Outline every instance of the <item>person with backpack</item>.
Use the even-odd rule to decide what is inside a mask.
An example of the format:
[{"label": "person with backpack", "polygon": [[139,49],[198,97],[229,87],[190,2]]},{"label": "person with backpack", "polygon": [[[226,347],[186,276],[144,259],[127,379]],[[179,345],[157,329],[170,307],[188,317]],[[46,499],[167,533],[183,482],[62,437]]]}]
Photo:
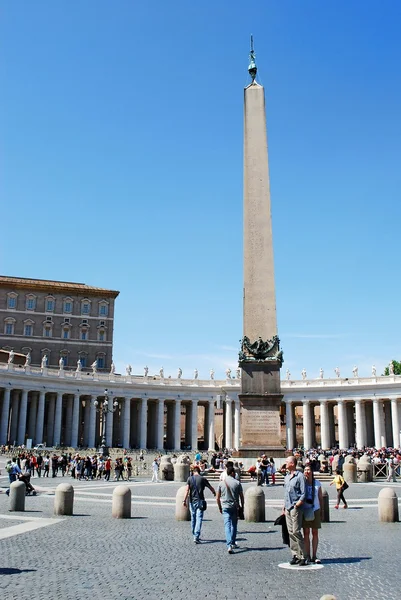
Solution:
[{"label": "person with backpack", "polygon": [[213,495],[216,496],[216,492],[209,482],[205,477],[200,475],[200,466],[193,466],[193,475],[188,478],[187,485],[183,505],[187,506],[188,495],[189,497],[189,505],[191,516],[191,523],[193,539],[195,544],[201,544],[200,536],[203,518],[203,514],[206,509],[206,501],[204,497],[204,491],[207,486],[210,489]]},{"label": "person with backpack", "polygon": [[347,484],[342,476],[339,467],[336,471],[336,474],[333,480],[330,484],[330,486],[334,484],[336,485],[337,497],[337,504],[335,505],[335,509],[338,509],[340,505],[340,501],[342,500],[344,509],[349,508],[343,494],[344,490],[348,488],[348,484]]}]

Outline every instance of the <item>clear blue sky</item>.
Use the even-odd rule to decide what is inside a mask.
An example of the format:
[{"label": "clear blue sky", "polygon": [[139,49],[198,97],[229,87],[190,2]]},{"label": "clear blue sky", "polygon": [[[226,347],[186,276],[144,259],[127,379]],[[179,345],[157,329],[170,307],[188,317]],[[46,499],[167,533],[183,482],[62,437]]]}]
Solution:
[{"label": "clear blue sky", "polygon": [[401,278],[399,274],[401,203],[401,3],[395,0],[339,0],[332,2],[305,0],[190,2],[186,0],[55,2],[51,0],[1,2],[0,30],[0,182],[1,205],[0,273],[7,275],[76,281],[121,290],[116,306],[114,358],[119,371],[130,361],[137,373],[147,363],[152,373],[163,365],[167,376],[181,367],[188,378],[196,367],[204,378],[212,367],[221,376],[227,366],[235,369],[242,324],[242,104],[247,75],[249,36],[253,32],[261,83],[265,86],[269,143],[278,320],[286,367],[298,378],[303,367],[315,378],[322,366],[327,377],[337,365],[346,376],[357,363],[361,375],[369,375],[372,362],[380,372],[391,358],[400,359],[400,318]]}]

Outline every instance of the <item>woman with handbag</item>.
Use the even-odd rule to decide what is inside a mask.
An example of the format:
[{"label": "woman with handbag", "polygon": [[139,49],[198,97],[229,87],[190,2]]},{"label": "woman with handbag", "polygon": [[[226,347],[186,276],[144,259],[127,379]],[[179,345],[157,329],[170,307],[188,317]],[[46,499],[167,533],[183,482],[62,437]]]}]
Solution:
[{"label": "woman with handbag", "polygon": [[333,480],[330,484],[330,486],[334,484],[336,485],[337,495],[337,504],[335,505],[335,509],[339,509],[340,501],[342,500],[344,505],[343,508],[346,509],[348,508],[347,503],[345,499],[343,494],[344,490],[348,488],[348,484],[345,481],[341,474],[341,470],[337,468],[336,474]]},{"label": "woman with handbag", "polygon": [[[304,504],[305,507],[310,506],[311,515],[306,514],[308,509],[304,510],[303,522],[304,542],[306,557],[307,562],[311,562],[317,564],[321,562],[317,557],[317,551],[319,539],[318,532],[321,527],[321,512],[323,504],[322,488],[320,481],[315,480],[312,469],[310,465],[306,465],[304,472],[306,483],[306,492]],[[312,553],[310,543],[310,533],[312,530]]]}]

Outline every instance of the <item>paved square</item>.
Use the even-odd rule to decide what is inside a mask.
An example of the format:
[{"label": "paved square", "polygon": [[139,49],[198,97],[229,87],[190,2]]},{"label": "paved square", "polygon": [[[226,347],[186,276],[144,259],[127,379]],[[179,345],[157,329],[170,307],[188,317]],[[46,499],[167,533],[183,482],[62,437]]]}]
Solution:
[{"label": "paved square", "polygon": [[[33,479],[33,484],[40,493],[35,497],[26,497],[26,513],[8,513],[9,499],[4,493],[0,493],[0,584],[4,600],[52,599],[81,600],[153,600],[210,599],[229,600],[240,599],[319,600],[324,593],[333,593],[340,600],[399,600],[401,594],[398,583],[401,524],[380,524],[377,519],[377,495],[383,486],[379,484],[356,484],[347,489],[348,510],[334,510],[334,490],[328,487],[331,500],[331,522],[323,525],[320,535],[319,555],[324,568],[315,571],[283,570],[278,565],[291,559],[289,549],[283,546],[280,529],[274,526],[274,521],[281,511],[283,490],[281,486],[263,488],[266,496],[266,522],[257,524],[240,522],[238,539],[241,548],[230,556],[226,552],[222,519],[212,498],[208,496],[208,508],[202,530],[203,544],[193,545],[189,522],[175,521],[175,494],[182,484],[173,482],[154,483],[138,479],[129,483],[132,493],[132,520],[115,520],[111,518],[111,495],[116,484],[112,482],[73,482],[75,490],[74,516],[53,518],[52,513],[56,485],[71,478]],[[4,492],[8,481],[4,477],[0,481],[0,491]],[[401,498],[401,484],[394,484],[397,493]],[[2,533],[13,530],[14,534],[4,537]],[[10,523],[10,527],[2,527],[5,521]]]}]

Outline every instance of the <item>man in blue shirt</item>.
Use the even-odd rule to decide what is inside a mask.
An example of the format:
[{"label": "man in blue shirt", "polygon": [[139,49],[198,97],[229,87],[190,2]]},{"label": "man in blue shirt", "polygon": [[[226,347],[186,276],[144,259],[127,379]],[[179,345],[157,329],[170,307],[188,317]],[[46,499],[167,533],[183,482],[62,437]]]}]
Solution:
[{"label": "man in blue shirt", "polygon": [[294,456],[289,456],[286,461],[287,474],[284,480],[284,505],[283,512],[286,518],[286,522],[290,540],[290,548],[293,554],[293,558],[290,562],[291,565],[305,566],[306,564],[302,528],[303,512],[302,508],[305,498],[306,489],[305,478],[302,472],[296,470],[297,463]]}]

